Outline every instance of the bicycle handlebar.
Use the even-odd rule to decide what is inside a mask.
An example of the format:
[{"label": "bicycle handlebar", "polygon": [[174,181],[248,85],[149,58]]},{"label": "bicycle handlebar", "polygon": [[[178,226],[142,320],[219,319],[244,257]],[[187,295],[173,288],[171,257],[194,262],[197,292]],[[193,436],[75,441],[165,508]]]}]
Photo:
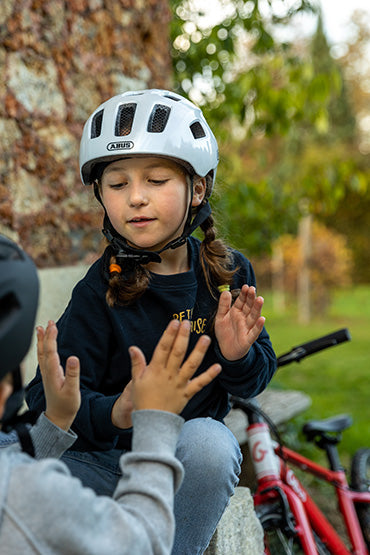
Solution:
[{"label": "bicycle handlebar", "polygon": [[346,341],[350,341],[351,337],[348,328],[344,328],[337,331],[308,342],[302,344],[295,347],[290,351],[281,355],[277,359],[277,366],[280,367],[293,362],[298,362],[305,357],[314,353]]}]

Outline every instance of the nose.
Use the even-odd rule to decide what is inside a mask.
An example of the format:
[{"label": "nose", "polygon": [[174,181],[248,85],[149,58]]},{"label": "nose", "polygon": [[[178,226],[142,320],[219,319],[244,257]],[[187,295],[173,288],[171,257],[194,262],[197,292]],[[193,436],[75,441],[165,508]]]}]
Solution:
[{"label": "nose", "polygon": [[147,191],[145,185],[139,180],[135,180],[130,184],[129,189],[129,204],[132,206],[137,206],[146,205],[148,201],[147,196]]}]

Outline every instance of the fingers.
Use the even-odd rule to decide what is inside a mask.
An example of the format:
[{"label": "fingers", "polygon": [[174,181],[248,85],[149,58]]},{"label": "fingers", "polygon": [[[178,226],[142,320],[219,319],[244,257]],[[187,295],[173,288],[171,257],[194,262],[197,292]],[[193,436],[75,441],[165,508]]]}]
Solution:
[{"label": "fingers", "polygon": [[[247,309],[251,310],[254,304],[257,297],[255,287],[244,284],[241,289],[239,295],[234,304],[235,307],[240,310]],[[261,299],[263,298],[259,297]]]},{"label": "fingers", "polygon": [[224,318],[230,309],[232,300],[232,296],[230,292],[228,291],[223,291],[220,296],[218,306],[217,315],[216,313],[216,318]]},{"label": "fingers", "polygon": [[[162,335],[154,351],[150,364],[152,371],[159,372],[164,369],[168,372],[176,373],[181,365],[185,356],[188,346],[191,326],[189,321],[185,320],[181,322],[177,320],[172,320]],[[145,372],[146,366],[146,362],[143,352],[137,347],[132,345],[129,350],[132,366],[132,375],[133,379],[138,378]],[[198,349],[198,357],[194,357],[195,361],[199,356],[202,349]],[[206,341],[208,348],[208,339]],[[194,366],[194,371],[197,369]]]},{"label": "fingers", "polygon": [[167,370],[177,371],[181,365],[186,353],[189,341],[190,332],[191,326],[188,320],[179,321],[177,320],[172,320],[163,334],[153,354],[150,365],[159,371],[163,368],[167,368]]},{"label": "fingers", "polygon": [[131,346],[129,349],[129,353],[131,360],[131,368],[132,378],[134,381],[140,377],[145,372],[146,366],[146,360],[144,355],[140,348],[136,346]]},{"label": "fingers", "polygon": [[188,347],[191,327],[191,323],[187,320],[183,320],[178,327],[176,337],[169,354],[167,364],[167,368],[173,371],[177,371],[181,365],[183,361]]},{"label": "fingers", "polygon": [[60,364],[59,357],[57,350],[57,341],[56,341],[58,332],[55,324],[53,321],[49,321],[45,332],[40,325],[37,329],[37,349],[41,374],[44,376],[46,372],[55,371],[53,372],[58,372]]},{"label": "fingers", "polygon": [[37,357],[40,367],[43,363],[44,359],[44,343],[45,331],[42,326],[38,326],[36,329],[37,335]]},{"label": "fingers", "polygon": [[248,337],[250,344],[251,345],[256,341],[260,334],[262,330],[265,323],[265,318],[261,316],[257,320],[253,327],[251,328],[249,332]]},{"label": "fingers", "polygon": [[79,388],[80,378],[80,362],[77,356],[70,356],[67,360],[66,364],[65,373],[65,380],[64,387],[71,389]]},{"label": "fingers", "polygon": [[211,342],[211,340],[209,336],[204,335],[199,338],[194,348],[183,365],[180,369],[180,373],[182,378],[187,381],[192,377],[200,365],[206,353]]},{"label": "fingers", "polygon": [[215,364],[200,375],[193,379],[187,384],[186,395],[189,400],[197,393],[203,388],[207,385],[218,376],[222,369],[220,364]]},{"label": "fingers", "polygon": [[234,304],[234,307],[238,310],[242,311],[246,319],[247,327],[252,328],[260,317],[264,301],[263,297],[256,295],[256,290],[254,286],[249,286],[245,284],[242,288],[239,295]]},{"label": "fingers", "polygon": [[168,325],[166,329],[162,335],[155,349],[151,360],[151,364],[160,367],[166,367],[167,365],[168,359],[177,336],[177,334],[181,324],[178,320],[172,320]]}]

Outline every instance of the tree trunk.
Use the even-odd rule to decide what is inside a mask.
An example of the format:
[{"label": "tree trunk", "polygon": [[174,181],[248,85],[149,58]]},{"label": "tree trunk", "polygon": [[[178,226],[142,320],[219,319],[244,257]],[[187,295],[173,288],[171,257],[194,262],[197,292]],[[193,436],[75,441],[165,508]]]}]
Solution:
[{"label": "tree trunk", "polygon": [[284,313],[286,308],[285,299],[284,276],[284,263],[283,250],[280,245],[275,243],[273,248],[272,259],[272,281],[273,303],[273,307],[275,312]]},{"label": "tree trunk", "polygon": [[301,259],[301,267],[298,276],[297,292],[298,298],[298,320],[302,323],[309,323],[311,319],[311,298],[310,291],[311,287],[310,272],[310,260],[312,248],[312,215],[308,214],[301,219],[299,226],[299,239]]}]

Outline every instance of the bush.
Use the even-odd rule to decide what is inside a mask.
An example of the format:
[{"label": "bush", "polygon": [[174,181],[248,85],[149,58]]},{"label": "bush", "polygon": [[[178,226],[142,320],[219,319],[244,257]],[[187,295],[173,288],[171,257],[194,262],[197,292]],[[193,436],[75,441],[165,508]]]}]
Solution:
[{"label": "bush", "polygon": [[[310,259],[310,293],[313,313],[320,316],[326,314],[331,303],[333,290],[351,285],[352,281],[351,273],[353,268],[352,256],[345,237],[315,221],[312,227],[312,247]],[[300,247],[299,237],[287,234],[280,237],[273,245],[273,251],[276,255],[271,259],[261,259],[253,262],[258,278],[263,275],[263,279],[258,279],[259,284],[268,285],[270,281],[274,293],[284,294],[286,303],[290,298],[295,302],[297,298],[297,286],[299,273],[303,263]],[[265,278],[268,272],[272,277],[271,281]]]}]

